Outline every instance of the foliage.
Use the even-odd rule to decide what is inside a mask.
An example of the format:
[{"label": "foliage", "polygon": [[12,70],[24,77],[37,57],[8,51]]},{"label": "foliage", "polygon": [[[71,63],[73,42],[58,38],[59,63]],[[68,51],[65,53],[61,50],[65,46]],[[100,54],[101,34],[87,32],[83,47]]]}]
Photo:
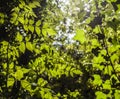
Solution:
[{"label": "foliage", "polygon": [[[62,9],[62,2],[58,1],[46,0],[33,0],[35,1],[27,0],[16,0],[6,1],[1,0],[0,7],[0,97],[8,99],[73,99],[119,99],[120,95],[120,74],[119,76],[120,68],[120,21],[119,23],[120,17],[120,8],[119,6],[120,2],[117,0],[93,0],[89,1],[89,0],[80,1],[74,0],[73,6],[66,5],[65,12]],[[70,33],[76,34],[73,38],[74,42],[66,43],[66,39],[69,41],[68,37],[63,36]],[[88,2],[89,4],[89,9],[84,9],[84,5]],[[74,11],[72,10],[79,8],[80,11]],[[67,23],[69,19],[71,21],[68,25]],[[67,9],[72,9],[69,13]],[[60,32],[62,36],[58,37]],[[60,45],[58,44],[60,41]]]}]

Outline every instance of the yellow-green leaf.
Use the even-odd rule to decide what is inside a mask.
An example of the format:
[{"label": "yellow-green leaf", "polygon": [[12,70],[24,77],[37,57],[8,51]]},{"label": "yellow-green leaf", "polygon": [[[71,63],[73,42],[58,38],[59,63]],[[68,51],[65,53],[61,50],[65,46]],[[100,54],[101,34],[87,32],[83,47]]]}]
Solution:
[{"label": "yellow-green leaf", "polygon": [[48,34],[51,35],[55,35],[57,33],[52,29],[47,29]]},{"label": "yellow-green leaf", "polygon": [[22,73],[27,73],[31,70],[30,69],[22,68],[20,69],[24,72]]},{"label": "yellow-green leaf", "polygon": [[24,39],[23,38],[22,35],[18,32],[17,33],[16,40],[20,42]]},{"label": "yellow-green leaf", "polygon": [[30,25],[34,24],[34,20],[31,20],[30,18],[29,23]]},{"label": "yellow-green leaf", "polygon": [[40,34],[40,28],[36,26],[35,29],[36,32],[39,36]]},{"label": "yellow-green leaf", "polygon": [[46,29],[42,29],[42,34],[45,36],[47,36],[47,32]]},{"label": "yellow-green leaf", "polygon": [[28,28],[33,34],[34,31],[34,26],[30,25],[29,24]]},{"label": "yellow-green leaf", "polygon": [[32,42],[26,42],[26,48],[31,51],[33,51],[33,47],[31,43]]},{"label": "yellow-green leaf", "polygon": [[32,2],[37,6],[40,7],[40,3],[36,1]]},{"label": "yellow-green leaf", "polygon": [[21,80],[22,77],[23,79],[23,71],[21,70],[17,70],[15,73],[15,78],[19,80]]},{"label": "yellow-green leaf", "polygon": [[84,43],[86,39],[85,38],[85,34],[83,30],[77,29],[76,32],[76,36],[75,34],[74,39],[80,41],[81,45],[82,44]]},{"label": "yellow-green leaf", "polygon": [[40,26],[41,22],[42,21],[38,20],[35,25],[38,26]]},{"label": "yellow-green leaf", "polygon": [[29,91],[33,91],[31,89],[31,84],[26,80],[21,80],[21,84],[23,88]]},{"label": "yellow-green leaf", "polygon": [[7,87],[13,86],[14,82],[14,78],[8,78],[7,83]]},{"label": "yellow-green leaf", "polygon": [[23,25],[24,30],[28,31],[28,26],[27,25]]},{"label": "yellow-green leaf", "polygon": [[21,42],[19,48],[19,49],[23,54],[25,51],[25,46],[24,42]]},{"label": "yellow-green leaf", "polygon": [[24,24],[24,17],[18,17],[18,21],[23,24]]}]

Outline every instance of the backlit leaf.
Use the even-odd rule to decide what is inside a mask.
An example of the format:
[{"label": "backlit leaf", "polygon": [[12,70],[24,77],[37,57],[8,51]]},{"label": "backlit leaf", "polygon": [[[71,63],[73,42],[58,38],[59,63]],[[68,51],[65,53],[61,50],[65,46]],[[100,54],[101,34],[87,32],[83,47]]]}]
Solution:
[{"label": "backlit leaf", "polygon": [[23,38],[21,34],[18,32],[17,33],[16,40],[20,42],[21,42]]},{"label": "backlit leaf", "polygon": [[41,22],[42,21],[38,20],[35,25],[38,26],[40,26]]},{"label": "backlit leaf", "polygon": [[25,43],[23,42],[21,42],[19,48],[22,53],[26,52],[25,51]]},{"label": "backlit leaf", "polygon": [[14,78],[8,78],[7,83],[7,87],[13,86],[14,82]]},{"label": "backlit leaf", "polygon": [[32,46],[31,42],[26,42],[26,48],[31,51],[33,51],[33,44]]},{"label": "backlit leaf", "polygon": [[28,28],[33,34],[34,31],[34,26],[30,25],[29,24]]},{"label": "backlit leaf", "polygon": [[34,24],[34,20],[31,20],[30,18],[29,23],[30,25]]},{"label": "backlit leaf", "polygon": [[47,29],[48,34],[51,35],[55,35],[57,33],[52,29]]},{"label": "backlit leaf", "polygon": [[41,33],[39,26],[38,28],[36,25],[35,30],[38,35],[40,35],[40,31]]},{"label": "backlit leaf", "polygon": [[81,45],[82,44],[84,43],[86,39],[85,38],[85,34],[84,30],[77,29],[76,31],[76,35],[74,36],[74,40],[76,40],[80,41]]},{"label": "backlit leaf", "polygon": [[15,73],[15,78],[19,80],[21,80],[23,77],[23,71],[21,70],[17,70]]}]

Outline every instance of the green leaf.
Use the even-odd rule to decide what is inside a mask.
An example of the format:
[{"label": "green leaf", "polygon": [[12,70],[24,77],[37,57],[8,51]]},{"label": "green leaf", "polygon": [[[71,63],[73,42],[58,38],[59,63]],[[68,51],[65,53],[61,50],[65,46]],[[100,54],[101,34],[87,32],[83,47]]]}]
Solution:
[{"label": "green leaf", "polygon": [[23,71],[21,70],[17,70],[15,73],[15,78],[19,80],[21,80],[22,79],[24,75],[23,76]]},{"label": "green leaf", "polygon": [[28,25],[23,25],[24,30],[28,31],[29,27],[28,29]]},{"label": "green leaf", "polygon": [[93,75],[94,79],[93,84],[96,85],[101,85],[102,83],[102,81],[100,75],[96,74]]},{"label": "green leaf", "polygon": [[31,34],[28,34],[25,38],[26,42],[28,42],[31,38]]},{"label": "green leaf", "polygon": [[34,24],[34,20],[31,20],[30,18],[29,23],[30,25]]},{"label": "green leaf", "polygon": [[92,39],[91,42],[93,46],[100,46],[100,45],[97,39]]},{"label": "green leaf", "polygon": [[47,84],[47,80],[46,82],[43,78],[39,78],[37,84],[41,86],[45,86],[43,85]]},{"label": "green leaf", "polygon": [[16,40],[20,42],[23,40],[23,36],[18,32],[17,33]]},{"label": "green leaf", "polygon": [[76,40],[80,41],[81,45],[82,44],[84,43],[86,39],[85,40],[85,35],[84,30],[77,29],[76,31],[76,35],[74,36],[74,40]]},{"label": "green leaf", "polygon": [[49,24],[48,23],[44,23],[43,28],[44,29],[48,28],[49,26]]},{"label": "green leaf", "polygon": [[73,70],[73,73],[76,74],[81,74],[83,73],[79,70]]},{"label": "green leaf", "polygon": [[40,3],[36,1],[32,2],[35,3],[33,4],[37,6],[40,7]]},{"label": "green leaf", "polygon": [[36,5],[33,3],[29,3],[29,7],[34,8],[36,8]]},{"label": "green leaf", "polygon": [[28,19],[27,17],[24,21],[24,24],[28,24]]},{"label": "green leaf", "polygon": [[119,56],[117,54],[113,54],[110,58],[113,64],[115,61],[115,60],[119,60]]},{"label": "green leaf", "polygon": [[31,84],[26,80],[21,80],[21,84],[24,89],[30,91],[32,91],[31,86]]},{"label": "green leaf", "polygon": [[0,19],[0,24],[3,24],[4,23],[4,19]]},{"label": "green leaf", "polygon": [[22,68],[20,69],[24,72],[22,73],[27,73],[31,70],[30,69]]},{"label": "green leaf", "polygon": [[14,82],[14,78],[8,78],[7,83],[7,87],[13,86]]},{"label": "green leaf", "polygon": [[105,51],[104,49],[100,51],[101,55],[107,56],[105,55],[107,54],[106,49]]},{"label": "green leaf", "polygon": [[31,42],[26,42],[26,48],[31,51],[33,51],[33,44],[32,46]]},{"label": "green leaf", "polygon": [[40,26],[41,22],[42,21],[38,20],[35,25],[38,26]]},{"label": "green leaf", "polygon": [[46,29],[42,29],[42,34],[45,36],[47,36],[47,32]]},{"label": "green leaf", "polygon": [[118,90],[116,89],[114,94],[115,98],[116,99],[120,99],[120,90]]},{"label": "green leaf", "polygon": [[111,85],[110,80],[106,80],[104,84],[102,84],[104,90],[105,89],[111,89]]},{"label": "green leaf", "polygon": [[104,74],[108,74],[111,75],[113,71],[113,70],[112,66],[109,65],[105,67],[104,70]]},{"label": "green leaf", "polygon": [[98,57],[94,57],[93,59],[93,63],[96,63],[94,64],[105,62],[105,58],[104,60],[103,56],[99,55]]},{"label": "green leaf", "polygon": [[48,34],[51,35],[55,35],[57,33],[52,29],[47,29]]},{"label": "green leaf", "polygon": [[100,91],[96,91],[95,93],[96,97],[96,99],[107,99],[106,93],[105,95],[104,93]]},{"label": "green leaf", "polygon": [[35,29],[35,30],[39,37],[41,30],[40,32],[40,28],[36,26]]},{"label": "green leaf", "polygon": [[14,65],[13,61],[9,66],[10,69],[13,69]]},{"label": "green leaf", "polygon": [[19,49],[23,54],[25,51],[25,43],[23,42],[21,42],[19,48]]},{"label": "green leaf", "polygon": [[18,21],[22,24],[24,24],[24,17],[18,17]]},{"label": "green leaf", "polygon": [[30,25],[29,24],[28,28],[33,34],[34,31],[34,26]]},{"label": "green leaf", "polygon": [[93,32],[98,33],[100,32],[100,30],[98,26],[96,26],[93,30]]}]

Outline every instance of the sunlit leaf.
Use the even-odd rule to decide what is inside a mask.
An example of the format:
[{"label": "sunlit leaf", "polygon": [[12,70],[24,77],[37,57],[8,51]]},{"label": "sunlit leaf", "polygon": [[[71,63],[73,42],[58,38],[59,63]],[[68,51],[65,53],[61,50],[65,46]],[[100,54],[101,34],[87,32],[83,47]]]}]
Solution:
[{"label": "sunlit leaf", "polygon": [[96,91],[95,93],[96,97],[96,99],[107,99],[106,93],[105,95],[104,93],[100,91]]},{"label": "sunlit leaf", "polygon": [[38,20],[35,25],[38,26],[40,26],[41,22],[42,21]]},{"label": "sunlit leaf", "polygon": [[24,17],[18,17],[18,21],[23,24],[24,24]]},{"label": "sunlit leaf", "polygon": [[27,73],[31,70],[30,69],[22,68],[20,69],[24,72],[22,73]]},{"label": "sunlit leaf", "polygon": [[14,82],[14,78],[8,78],[7,83],[7,87],[13,86]]},{"label": "sunlit leaf", "polygon": [[26,48],[31,51],[33,51],[33,44],[32,46],[31,42],[26,42]]},{"label": "sunlit leaf", "polygon": [[34,26],[30,25],[29,24],[28,28],[33,34],[34,31]]},{"label": "sunlit leaf", "polygon": [[73,73],[76,74],[81,74],[83,73],[79,70],[73,70]]},{"label": "sunlit leaf", "polygon": [[[23,25],[24,30],[28,31],[29,27],[28,29],[28,25]],[[33,31],[33,30],[32,29],[32,31]]]},{"label": "sunlit leaf", "polygon": [[23,42],[21,42],[19,48],[22,53],[26,52],[25,51],[25,43]]},{"label": "sunlit leaf", "polygon": [[105,89],[111,89],[111,85],[110,80],[106,80],[104,84],[102,84],[104,90]]},{"label": "sunlit leaf", "polygon": [[113,54],[110,58],[113,64],[115,61],[115,60],[119,60],[119,56],[117,54]]},{"label": "sunlit leaf", "polygon": [[41,33],[40,28],[41,27],[37,27],[36,25],[35,30],[38,35],[40,35],[40,31]]},{"label": "sunlit leaf", "polygon": [[115,99],[119,99],[120,97],[120,90],[117,90],[116,88],[114,95],[115,95]]},{"label": "sunlit leaf", "polygon": [[33,4],[37,6],[40,7],[40,3],[37,1],[32,2],[35,3]]},{"label": "sunlit leaf", "polygon": [[23,76],[23,71],[21,70],[17,70],[15,73],[15,78],[19,80],[21,80],[22,79],[24,75]]},{"label": "sunlit leaf", "polygon": [[30,19],[29,22],[30,25],[34,24],[34,20]]},{"label": "sunlit leaf", "polygon": [[51,35],[55,35],[57,33],[52,29],[47,29],[48,34]]},{"label": "sunlit leaf", "polygon": [[30,91],[31,92],[32,91],[31,86],[31,84],[26,80],[21,80],[21,84],[24,89]]},{"label": "sunlit leaf", "polygon": [[47,30],[46,29],[42,29],[42,34],[45,36],[47,36]]},{"label": "sunlit leaf", "polygon": [[75,34],[74,39],[80,41],[81,45],[82,44],[84,43],[86,39],[85,38],[85,32],[83,30],[77,29],[76,32],[76,36]]},{"label": "sunlit leaf", "polygon": [[20,42],[23,40],[23,36],[18,32],[17,33],[16,40]]},{"label": "sunlit leaf", "polygon": [[100,75],[95,74],[93,75],[94,79],[93,84],[97,85],[101,85],[102,84],[102,80],[100,76]]},{"label": "sunlit leaf", "polygon": [[27,17],[24,21],[24,24],[28,24],[28,20],[29,21]]}]

